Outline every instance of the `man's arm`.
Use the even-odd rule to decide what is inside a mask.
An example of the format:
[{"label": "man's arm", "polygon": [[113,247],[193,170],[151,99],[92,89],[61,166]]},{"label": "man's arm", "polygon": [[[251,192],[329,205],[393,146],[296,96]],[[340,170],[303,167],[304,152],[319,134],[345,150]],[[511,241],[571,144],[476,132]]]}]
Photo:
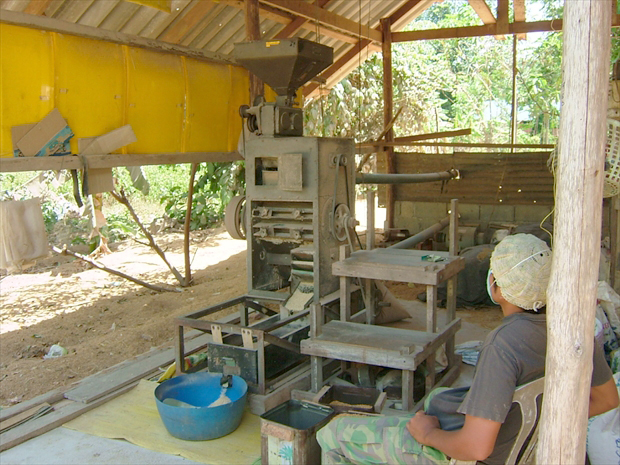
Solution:
[{"label": "man's arm", "polygon": [[407,429],[419,443],[436,448],[452,458],[460,460],[485,460],[493,451],[501,423],[479,417],[465,415],[465,423],[462,429],[455,431],[447,431],[441,430],[437,417],[431,416],[420,411],[407,423]]},{"label": "man's arm", "polygon": [[619,406],[620,401],[617,388],[615,384],[615,380],[612,378],[603,384],[598,386],[592,386],[590,391],[589,408],[589,417],[590,417],[604,413]]}]

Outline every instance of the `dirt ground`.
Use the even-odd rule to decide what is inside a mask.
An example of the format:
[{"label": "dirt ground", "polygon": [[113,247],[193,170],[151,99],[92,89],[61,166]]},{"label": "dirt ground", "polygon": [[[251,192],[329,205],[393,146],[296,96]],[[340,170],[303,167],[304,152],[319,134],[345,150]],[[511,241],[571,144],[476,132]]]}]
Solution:
[{"label": "dirt ground", "polygon": [[[192,312],[243,294],[247,291],[245,241],[232,240],[222,228],[193,233],[191,248],[194,285],[176,292],[155,292],[96,268],[78,259],[54,254],[22,273],[3,276],[0,283],[0,405],[5,406],[24,401],[53,389],[67,386],[89,375],[160,346],[172,347],[174,330],[172,320],[176,316]],[[99,259],[105,265],[153,284],[179,285],[159,257],[147,247],[132,241],[126,241],[112,246],[113,253]],[[183,274],[183,239],[181,233],[162,233],[155,238],[172,264]],[[498,325],[499,312],[498,308],[483,309],[459,309],[459,317],[490,328]],[[407,300],[415,299],[417,291],[402,284],[392,283],[391,287],[398,297]],[[58,344],[67,349],[68,354],[59,358],[43,359],[52,344]]]}]

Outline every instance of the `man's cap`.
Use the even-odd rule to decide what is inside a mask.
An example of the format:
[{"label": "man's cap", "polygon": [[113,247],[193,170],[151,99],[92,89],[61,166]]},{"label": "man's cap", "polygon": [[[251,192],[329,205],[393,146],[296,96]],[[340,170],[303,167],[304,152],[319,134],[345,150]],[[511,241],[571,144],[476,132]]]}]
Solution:
[{"label": "man's cap", "polygon": [[490,260],[490,267],[497,285],[501,288],[502,295],[509,302],[521,308],[528,310],[538,310],[546,305],[546,292],[549,281],[552,255],[551,251],[545,242],[531,234],[518,234],[505,237],[495,248]]}]

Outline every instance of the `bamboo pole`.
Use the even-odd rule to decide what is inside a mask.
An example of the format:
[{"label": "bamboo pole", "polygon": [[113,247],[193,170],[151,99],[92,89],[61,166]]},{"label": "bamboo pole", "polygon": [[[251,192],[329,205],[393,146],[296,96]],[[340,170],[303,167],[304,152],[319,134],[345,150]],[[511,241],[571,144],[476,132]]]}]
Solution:
[{"label": "bamboo pole", "polygon": [[610,56],[611,0],[582,0],[564,2],[563,89],[564,99],[561,114],[556,207],[553,267],[548,292],[548,333],[545,383],[537,460],[541,464],[568,464],[585,463],[588,406],[592,368],[593,338],[602,212],[602,196],[604,169],[604,145],[606,138],[605,110],[607,105],[607,80]]}]

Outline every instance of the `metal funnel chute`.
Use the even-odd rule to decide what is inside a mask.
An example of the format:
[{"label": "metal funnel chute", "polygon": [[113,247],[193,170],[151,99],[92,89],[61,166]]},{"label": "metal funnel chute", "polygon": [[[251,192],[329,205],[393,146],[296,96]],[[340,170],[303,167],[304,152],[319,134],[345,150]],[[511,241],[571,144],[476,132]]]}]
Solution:
[{"label": "metal funnel chute", "polygon": [[243,66],[271,87],[278,96],[294,96],[297,89],[317,75],[333,62],[333,48],[300,38],[272,40],[261,40],[249,42],[237,43],[234,47],[234,56],[238,64]]}]

